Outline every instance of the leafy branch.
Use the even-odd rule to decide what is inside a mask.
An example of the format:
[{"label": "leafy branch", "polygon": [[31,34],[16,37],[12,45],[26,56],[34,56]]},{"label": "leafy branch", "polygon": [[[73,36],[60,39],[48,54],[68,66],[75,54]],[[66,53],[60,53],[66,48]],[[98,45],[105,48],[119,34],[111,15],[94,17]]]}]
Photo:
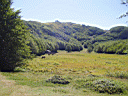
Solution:
[{"label": "leafy branch", "polygon": [[[125,0],[121,0],[121,4],[126,5],[127,8],[128,5],[128,0],[124,1]],[[128,11],[124,14],[123,14],[118,18],[116,19],[118,19],[128,16]],[[127,22],[128,24],[128,21],[126,21]]]}]

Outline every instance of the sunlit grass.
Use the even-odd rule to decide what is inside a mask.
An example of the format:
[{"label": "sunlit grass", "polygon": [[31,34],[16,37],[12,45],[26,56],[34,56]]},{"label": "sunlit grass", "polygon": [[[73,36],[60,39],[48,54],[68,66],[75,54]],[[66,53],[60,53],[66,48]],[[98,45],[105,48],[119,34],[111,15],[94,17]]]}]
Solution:
[{"label": "sunlit grass", "polygon": [[55,55],[50,55],[49,57],[47,54],[45,59],[43,59],[40,57],[35,58],[32,60],[28,60],[28,66],[25,68],[28,68],[30,70],[37,71],[39,70],[43,72],[43,71],[54,72],[58,72],[56,71],[63,73],[63,72],[68,74],[73,72],[74,73],[76,72],[83,73],[87,71],[91,72],[92,74],[96,74],[101,75],[105,74],[108,70],[113,71],[128,71],[128,57],[127,55],[123,55],[107,54],[99,54],[93,53],[91,54],[82,52],[80,53],[76,52],[70,53],[66,53],[65,51],[61,51]]},{"label": "sunlit grass", "polygon": [[109,72],[106,74],[107,76],[119,78],[124,79],[128,79],[128,72],[122,71],[117,71],[115,72]]},{"label": "sunlit grass", "polygon": [[[33,87],[41,87],[45,86],[46,87],[50,87],[53,93],[54,92],[60,94],[72,94],[78,96],[82,95],[82,96],[86,93],[87,94],[89,94],[89,96],[96,94],[99,96],[99,93],[93,92],[93,90],[86,89],[86,87],[81,87],[85,85],[85,81],[92,82],[94,81],[92,80],[109,79],[121,82],[123,82],[124,85],[126,85],[126,89],[127,91],[128,89],[128,81],[125,77],[125,79],[115,78],[111,76],[107,76],[105,75],[109,72],[128,72],[128,55],[105,54],[103,54],[91,53],[92,54],[87,53],[84,49],[84,51],[78,52],[74,52],[68,53],[64,51],[59,51],[57,54],[53,55],[45,55],[46,58],[44,59],[41,58],[41,56],[36,57],[38,58],[34,58],[31,60],[27,60],[27,64],[26,65],[22,67],[24,71],[20,72],[20,69],[16,69],[18,70],[18,72],[10,73],[2,73],[11,79],[16,81],[18,83],[17,84],[30,86]],[[45,81],[56,75],[60,75],[61,76],[70,82],[69,84],[65,85],[55,84],[47,82]],[[109,95],[106,93],[104,93],[105,96]],[[128,93],[126,90],[126,95]],[[90,93],[91,90],[91,95]]]}]

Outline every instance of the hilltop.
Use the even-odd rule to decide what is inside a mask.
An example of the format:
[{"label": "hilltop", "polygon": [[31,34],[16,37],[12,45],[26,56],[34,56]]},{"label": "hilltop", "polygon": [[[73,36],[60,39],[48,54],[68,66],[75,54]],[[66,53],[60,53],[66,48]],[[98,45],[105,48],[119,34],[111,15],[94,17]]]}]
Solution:
[{"label": "hilltop", "polygon": [[[91,44],[91,46],[95,47],[95,45],[93,45],[97,42],[98,43],[102,42],[119,40],[128,39],[128,27],[122,26],[118,26],[114,27],[109,30],[104,30],[97,27],[91,26],[87,26],[83,24],[78,24],[70,22],[60,22],[57,20],[54,22],[42,23],[35,21],[24,21],[24,22],[28,27],[29,31],[30,29],[31,37],[32,37],[31,40],[30,41],[34,43],[36,40],[36,42],[39,41],[43,43],[43,45],[41,46],[48,45],[48,46],[45,46],[44,51],[41,53],[45,53],[43,52],[48,49],[56,52],[59,48],[59,50],[76,51],[80,51],[83,49],[82,46],[83,45],[85,45],[85,43],[89,45]],[[36,45],[38,46],[39,44],[38,42]],[[32,52],[35,53],[40,53],[38,52]],[[32,46],[33,44],[30,44],[32,48]],[[32,40],[33,37],[34,40]],[[51,47],[52,45],[54,47]],[[49,45],[50,47],[48,47]],[[35,48],[34,50],[36,50]]]}]

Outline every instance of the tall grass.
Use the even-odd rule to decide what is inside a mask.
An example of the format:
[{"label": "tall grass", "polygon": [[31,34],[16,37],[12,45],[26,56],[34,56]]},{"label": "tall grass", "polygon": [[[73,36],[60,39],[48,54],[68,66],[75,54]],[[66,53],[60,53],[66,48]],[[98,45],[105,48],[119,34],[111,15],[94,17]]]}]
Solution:
[{"label": "tall grass", "polygon": [[[104,80],[104,81],[106,85],[108,81],[112,81],[107,79],[110,77],[108,76],[118,77],[120,77],[115,79],[120,82],[123,82],[126,87],[126,93],[128,93],[128,79],[127,81],[128,74],[127,76],[128,68],[128,56],[126,55],[105,54],[87,53],[85,51],[79,52],[74,52],[68,53],[64,51],[59,51],[57,54],[48,56],[49,55],[45,55],[46,58],[44,59],[40,58],[42,57],[40,56],[31,60],[27,60],[27,64],[21,68],[17,68],[16,71],[18,72],[10,73],[1,73],[3,74],[9,78],[16,81],[18,83],[17,84],[30,86],[33,87],[39,87],[43,88],[44,86],[47,87],[51,88],[53,91],[54,92],[60,94],[62,93],[66,95],[70,93],[71,93],[78,96],[82,95],[82,96],[86,94],[94,96],[95,94],[99,95],[99,93],[97,93],[89,89],[96,89],[96,91],[100,90],[99,87],[95,87],[100,85],[105,86],[104,84],[96,85],[95,82],[99,82]],[[61,76],[67,80],[71,82],[67,85],[55,84],[45,81],[56,75],[59,76]],[[118,89],[120,85],[119,83],[113,83],[118,86],[115,87]],[[105,91],[107,95],[106,96],[112,92]],[[121,80],[118,78],[124,78],[127,80]],[[118,93],[117,91],[113,91],[112,93]],[[107,72],[111,72],[112,71],[116,73],[109,73]],[[106,75],[107,73],[108,77],[104,76],[105,73]],[[107,87],[109,91],[109,86]],[[114,88],[113,86],[110,87]],[[104,88],[103,86],[102,91]],[[125,89],[120,89],[123,90]]]},{"label": "tall grass", "polygon": [[115,72],[109,72],[106,74],[107,76],[119,78],[124,79],[128,79],[128,72],[124,71],[117,71]]}]

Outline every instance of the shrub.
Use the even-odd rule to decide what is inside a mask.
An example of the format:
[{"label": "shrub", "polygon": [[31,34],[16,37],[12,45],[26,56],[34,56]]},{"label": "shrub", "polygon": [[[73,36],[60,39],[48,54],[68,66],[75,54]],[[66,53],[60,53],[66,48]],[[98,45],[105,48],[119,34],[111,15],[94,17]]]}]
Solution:
[{"label": "shrub", "polygon": [[121,84],[117,84],[116,82],[105,79],[98,79],[100,80],[96,80],[92,82],[92,86],[94,90],[99,92],[100,93],[105,93],[106,92],[110,94],[117,93],[123,93],[123,89],[125,89],[119,85]]},{"label": "shrub", "polygon": [[50,82],[56,84],[56,83],[61,84],[67,84],[71,82],[67,81],[60,76],[54,76],[50,79],[46,80],[46,82]]},{"label": "shrub", "polygon": [[125,86],[119,82],[117,82],[107,79],[97,79],[97,77],[88,77],[87,79],[83,80],[77,80],[77,85],[74,86],[77,88],[88,88],[92,90],[97,91],[100,93],[116,94],[124,93]]}]

